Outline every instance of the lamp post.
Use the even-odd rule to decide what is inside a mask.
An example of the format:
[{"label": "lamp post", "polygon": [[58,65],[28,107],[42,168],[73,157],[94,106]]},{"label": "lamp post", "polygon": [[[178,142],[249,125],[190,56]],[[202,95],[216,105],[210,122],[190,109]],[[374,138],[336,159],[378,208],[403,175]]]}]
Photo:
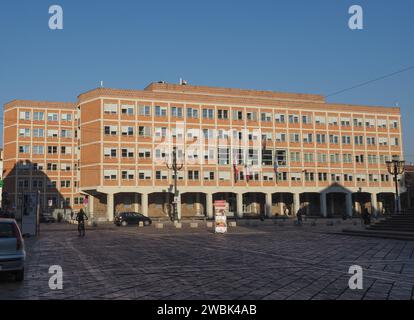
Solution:
[{"label": "lamp post", "polygon": [[405,161],[395,160],[391,160],[393,161],[387,161],[386,163],[387,169],[390,174],[394,176],[395,190],[395,208],[394,213],[399,213],[400,211],[399,196],[398,179],[398,175],[400,175],[404,173],[404,169]]},{"label": "lamp post", "polygon": [[179,164],[177,164],[177,158],[176,149],[175,147],[172,153],[172,163],[170,164],[166,163],[167,168],[174,171],[174,191],[173,212],[173,217],[174,221],[179,221],[177,206],[178,204],[178,195],[179,197],[177,186],[177,178],[178,180],[177,174],[183,167],[183,163]]}]

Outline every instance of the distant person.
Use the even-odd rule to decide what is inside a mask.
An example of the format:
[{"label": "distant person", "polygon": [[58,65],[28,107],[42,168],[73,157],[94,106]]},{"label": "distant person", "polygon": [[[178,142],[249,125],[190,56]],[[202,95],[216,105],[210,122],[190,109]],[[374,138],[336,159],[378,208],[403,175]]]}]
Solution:
[{"label": "distant person", "polygon": [[78,228],[79,236],[85,236],[85,220],[88,220],[88,218],[83,209],[82,210],[81,208],[76,217],[76,221],[78,222]]},{"label": "distant person", "polygon": [[362,217],[365,225],[369,225],[371,222],[371,218],[369,213],[368,208],[365,207],[363,210],[363,212]]},{"label": "distant person", "polygon": [[297,212],[297,223],[300,227],[302,225],[303,219],[304,209],[302,205]]}]

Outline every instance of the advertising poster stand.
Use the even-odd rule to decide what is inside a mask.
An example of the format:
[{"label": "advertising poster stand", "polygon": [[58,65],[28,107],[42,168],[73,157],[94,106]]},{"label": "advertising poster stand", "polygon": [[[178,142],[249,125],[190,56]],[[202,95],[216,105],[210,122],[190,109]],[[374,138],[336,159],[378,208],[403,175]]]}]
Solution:
[{"label": "advertising poster stand", "polygon": [[227,216],[229,209],[229,204],[224,200],[218,200],[214,202],[215,214],[215,233],[226,233],[227,231]]}]

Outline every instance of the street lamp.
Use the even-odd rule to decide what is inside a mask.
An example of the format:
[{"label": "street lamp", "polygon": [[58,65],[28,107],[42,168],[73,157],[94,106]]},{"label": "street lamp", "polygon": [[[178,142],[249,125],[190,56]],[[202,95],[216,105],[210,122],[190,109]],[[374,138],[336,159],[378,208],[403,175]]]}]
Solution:
[{"label": "street lamp", "polygon": [[400,211],[399,196],[398,179],[398,175],[400,175],[404,173],[404,171],[405,161],[395,160],[391,160],[393,161],[386,161],[386,163],[387,169],[390,174],[394,176],[395,190],[395,213],[401,212]]},{"label": "street lamp", "polygon": [[178,198],[177,179],[178,179],[177,174],[183,167],[183,163],[179,164],[177,164],[177,158],[176,149],[175,147],[172,153],[172,163],[170,164],[166,163],[167,168],[174,171],[174,191],[173,212],[173,217],[174,221],[178,221],[179,220],[178,215],[177,204],[178,206]]}]

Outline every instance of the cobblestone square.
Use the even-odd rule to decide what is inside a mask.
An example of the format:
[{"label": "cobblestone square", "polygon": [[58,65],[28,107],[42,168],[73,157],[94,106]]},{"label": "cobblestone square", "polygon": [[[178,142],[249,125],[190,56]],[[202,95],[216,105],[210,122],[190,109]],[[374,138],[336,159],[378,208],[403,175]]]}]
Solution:
[{"label": "cobblestone square", "polygon": [[[116,228],[110,226],[87,230],[86,238],[78,238],[75,226],[69,225],[61,229],[47,226],[43,228],[40,237],[26,240],[27,253],[26,278],[22,284],[15,283],[10,275],[0,275],[0,299],[161,299],[174,300],[197,299],[263,299],[267,300],[296,299],[304,300],[315,299],[400,299],[407,300],[413,298],[414,279],[414,242],[345,236],[334,232],[340,232],[340,226],[330,227],[323,223],[313,227],[309,224],[302,227],[257,222],[229,229],[227,234],[215,234],[203,224],[196,230],[185,225],[182,229],[175,229],[171,224],[160,230],[153,227],[139,228],[134,227]],[[364,290],[349,290],[348,285],[349,276],[348,271],[351,265],[360,265],[364,271]],[[50,291],[48,270],[51,265],[60,265],[63,269],[63,290]]]}]

